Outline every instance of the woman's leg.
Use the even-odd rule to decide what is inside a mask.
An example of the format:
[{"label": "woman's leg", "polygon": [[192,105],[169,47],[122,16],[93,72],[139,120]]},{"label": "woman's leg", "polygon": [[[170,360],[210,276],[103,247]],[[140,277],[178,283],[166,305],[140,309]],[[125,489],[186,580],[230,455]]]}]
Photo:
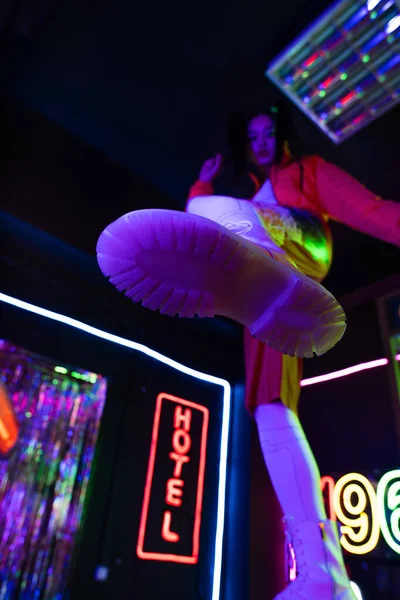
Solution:
[{"label": "woman's leg", "polygon": [[296,557],[298,575],[294,583],[278,596],[275,600],[285,600],[301,598],[324,600],[355,600],[344,564],[336,523],[327,520],[320,485],[320,473],[302,427],[296,414],[280,402],[256,406],[255,415],[263,456],[279,501],[285,516],[288,536]]},{"label": "woman's leg", "polygon": [[289,515],[296,521],[321,521],[327,519],[320,486],[320,475],[318,467],[297,415],[280,402],[262,405],[256,408],[255,415],[261,447],[264,459],[276,493],[284,514]]},{"label": "woman's leg", "polygon": [[251,202],[247,200],[230,197],[220,196],[193,197],[188,203],[186,212],[205,217],[214,221],[240,236],[253,242],[260,246],[268,249],[279,255],[283,255],[283,251],[273,242],[268,233],[262,225]]},{"label": "woman's leg", "polygon": [[[97,255],[100,268],[115,286],[133,300],[152,310],[159,310],[164,314],[192,318],[197,314],[201,317],[226,316],[249,328],[254,337],[288,355],[302,357],[310,357],[327,352],[343,335],[346,327],[344,312],[333,296],[319,284],[287,264],[286,254],[270,247],[271,239],[258,221],[257,215],[248,201],[222,198],[220,206],[218,196],[192,199],[188,207],[192,214],[157,209],[134,211],[123,216],[106,228],[100,237],[97,246]],[[214,211],[214,200],[222,210],[220,215]]]}]

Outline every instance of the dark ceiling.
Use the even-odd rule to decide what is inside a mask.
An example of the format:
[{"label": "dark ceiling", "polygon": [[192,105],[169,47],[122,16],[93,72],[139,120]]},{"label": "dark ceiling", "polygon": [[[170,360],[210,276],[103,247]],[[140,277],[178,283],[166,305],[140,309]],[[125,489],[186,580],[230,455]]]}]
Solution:
[{"label": "dark ceiling", "polygon": [[[5,93],[59,125],[154,187],[159,192],[158,201],[171,208],[183,209],[188,188],[194,179],[203,160],[210,154],[224,148],[224,130],[227,117],[232,110],[274,101],[279,95],[263,74],[267,63],[329,5],[326,0],[295,0],[276,2],[205,0],[201,3],[179,2],[86,1],[76,0],[26,0],[9,20],[3,36],[3,81]],[[345,168],[382,196],[398,200],[400,112],[398,107],[337,148],[298,109],[293,109],[294,120],[301,138],[309,151],[320,154]],[[336,259],[329,281],[334,291],[344,293],[398,271],[398,250],[335,225],[334,232],[337,242]],[[153,205],[153,197],[135,199],[133,192],[131,208]],[[118,207],[118,196],[112,200]]]},{"label": "dark ceiling", "polygon": [[54,2],[46,22],[34,34],[7,85],[9,91],[128,167],[168,192],[175,200],[182,197],[204,157],[221,147],[226,118],[232,108],[252,106],[255,100],[270,99],[272,89],[263,74],[267,61],[324,8],[325,2],[299,0],[289,3],[206,1],[201,3],[179,2],[135,2],[123,0],[88,2],[59,0]]}]

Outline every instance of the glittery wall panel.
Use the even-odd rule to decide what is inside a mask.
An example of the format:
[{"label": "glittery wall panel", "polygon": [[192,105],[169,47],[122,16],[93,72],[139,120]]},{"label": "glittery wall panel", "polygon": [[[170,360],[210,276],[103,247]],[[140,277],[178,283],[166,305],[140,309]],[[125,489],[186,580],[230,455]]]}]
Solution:
[{"label": "glittery wall panel", "polygon": [[8,391],[19,426],[19,437],[12,451],[0,460],[0,600],[61,599],[67,588],[83,518],[83,511],[98,433],[106,395],[106,380],[101,376],[65,366],[32,354],[5,341],[0,341],[0,375]]}]

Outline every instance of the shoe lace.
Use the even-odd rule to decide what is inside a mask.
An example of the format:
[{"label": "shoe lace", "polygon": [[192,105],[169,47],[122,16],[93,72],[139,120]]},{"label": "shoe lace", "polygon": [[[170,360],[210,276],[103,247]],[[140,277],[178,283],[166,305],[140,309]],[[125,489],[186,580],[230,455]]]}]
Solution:
[{"label": "shoe lace", "polygon": [[[286,555],[288,558],[289,567],[288,571],[290,571],[290,565],[295,573],[294,581],[291,579],[292,586],[295,581],[299,581],[298,585],[306,580],[308,576],[308,571],[306,565],[304,550],[304,545],[300,537],[296,535],[296,530],[292,517],[285,517],[283,520],[284,526],[284,530],[286,541]],[[289,563],[294,563],[293,566]],[[289,590],[291,586],[287,589]]]}]

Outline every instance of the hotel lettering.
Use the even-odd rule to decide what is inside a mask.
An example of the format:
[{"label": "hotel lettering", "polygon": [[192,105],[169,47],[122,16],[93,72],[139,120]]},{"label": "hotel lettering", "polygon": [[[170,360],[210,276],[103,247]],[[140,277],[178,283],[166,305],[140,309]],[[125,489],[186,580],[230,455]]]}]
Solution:
[{"label": "hotel lettering", "polygon": [[140,559],[176,562],[190,564],[197,564],[200,548],[200,536],[205,472],[207,453],[207,442],[209,411],[202,405],[166,394],[160,394],[157,399],[145,485],[142,511],[138,538],[137,553]]}]

